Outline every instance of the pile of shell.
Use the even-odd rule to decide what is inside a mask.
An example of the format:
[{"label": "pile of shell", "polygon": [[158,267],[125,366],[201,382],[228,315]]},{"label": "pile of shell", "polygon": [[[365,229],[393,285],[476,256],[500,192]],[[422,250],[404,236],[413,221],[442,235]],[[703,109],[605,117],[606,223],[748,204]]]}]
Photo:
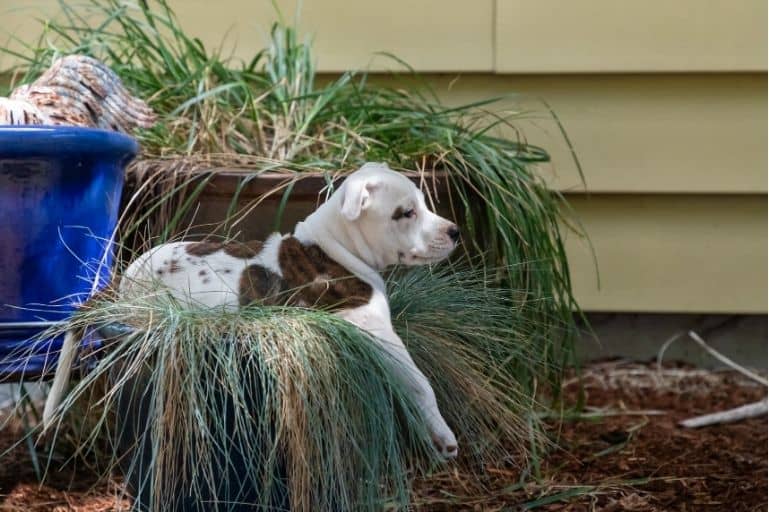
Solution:
[{"label": "pile of shell", "polygon": [[72,55],[57,59],[47,71],[31,84],[21,86],[14,90],[9,98],[0,98],[0,125],[67,125],[99,128],[129,133],[136,127],[149,128],[155,123],[156,116],[150,107],[143,101],[131,95],[119,78],[111,69],[96,59],[81,55]]}]

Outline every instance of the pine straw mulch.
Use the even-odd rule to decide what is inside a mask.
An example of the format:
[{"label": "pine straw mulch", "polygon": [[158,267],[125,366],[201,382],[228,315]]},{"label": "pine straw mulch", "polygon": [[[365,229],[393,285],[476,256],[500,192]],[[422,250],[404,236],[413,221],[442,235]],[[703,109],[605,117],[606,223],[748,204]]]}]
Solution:
[{"label": "pine straw mulch", "polygon": [[[550,431],[562,448],[554,450],[542,461],[539,480],[521,478],[511,462],[487,467],[484,477],[474,479],[453,467],[415,483],[414,509],[424,511],[491,511],[535,509],[553,511],[682,511],[717,510],[742,511],[767,510],[767,420],[763,418],[687,431],[677,426],[679,419],[753,402],[765,396],[766,390],[732,372],[710,372],[679,365],[666,365],[660,369],[653,365],[607,362],[592,365],[582,372],[586,403],[580,415],[568,413],[564,423],[550,422]],[[98,482],[86,469],[52,474],[44,487],[37,484],[26,449],[22,445],[0,464],[0,510],[96,512],[127,510],[130,505],[114,482]],[[567,403],[576,403],[579,395],[577,380],[571,379],[563,386]],[[16,440],[19,433],[8,429],[0,434],[0,452]]]}]

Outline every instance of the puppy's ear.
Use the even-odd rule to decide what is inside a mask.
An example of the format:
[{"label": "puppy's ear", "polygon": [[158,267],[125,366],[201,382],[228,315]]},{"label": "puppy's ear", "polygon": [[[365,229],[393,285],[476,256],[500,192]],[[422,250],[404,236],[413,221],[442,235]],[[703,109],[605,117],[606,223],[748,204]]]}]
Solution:
[{"label": "puppy's ear", "polygon": [[372,192],[376,188],[376,184],[365,179],[353,179],[346,180],[344,187],[344,191],[342,199],[341,212],[344,217],[349,221],[353,221],[360,217],[361,213],[370,205]]}]

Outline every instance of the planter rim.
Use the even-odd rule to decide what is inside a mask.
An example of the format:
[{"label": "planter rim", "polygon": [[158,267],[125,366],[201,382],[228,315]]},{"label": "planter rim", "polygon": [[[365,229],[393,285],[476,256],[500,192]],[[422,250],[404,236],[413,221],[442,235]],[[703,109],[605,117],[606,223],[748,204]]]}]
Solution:
[{"label": "planter rim", "polygon": [[139,149],[138,142],[131,136],[118,132],[95,128],[68,126],[33,126],[0,126],[0,157],[54,157],[64,155],[79,154],[85,156],[106,156],[119,159],[137,156]]}]

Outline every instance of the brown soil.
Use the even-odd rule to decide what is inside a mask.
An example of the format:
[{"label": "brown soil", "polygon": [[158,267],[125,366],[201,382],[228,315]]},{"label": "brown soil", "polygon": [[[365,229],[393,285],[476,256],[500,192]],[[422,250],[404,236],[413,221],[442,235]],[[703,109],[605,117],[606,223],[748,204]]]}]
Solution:
[{"label": "brown soil", "polygon": [[[730,372],[714,373],[672,366],[659,370],[651,365],[604,363],[591,366],[582,373],[586,402],[580,417],[568,413],[566,422],[550,425],[551,434],[561,448],[552,450],[541,464],[539,479],[521,479],[519,472],[503,463],[487,467],[483,477],[468,476],[455,466],[416,482],[414,508],[423,511],[463,510],[484,511],[521,510],[532,509],[554,511],[750,511],[767,509],[767,421],[766,417],[692,430],[678,427],[676,422],[688,417],[729,408],[762,399],[767,390]],[[119,485],[101,482],[85,468],[50,474],[45,486],[38,486],[26,448],[22,444],[0,460],[0,510],[102,512],[128,509],[130,503],[121,497]],[[0,432],[0,454],[18,440],[19,430],[8,428]],[[575,380],[564,385],[566,403],[577,403],[579,386]]]}]

